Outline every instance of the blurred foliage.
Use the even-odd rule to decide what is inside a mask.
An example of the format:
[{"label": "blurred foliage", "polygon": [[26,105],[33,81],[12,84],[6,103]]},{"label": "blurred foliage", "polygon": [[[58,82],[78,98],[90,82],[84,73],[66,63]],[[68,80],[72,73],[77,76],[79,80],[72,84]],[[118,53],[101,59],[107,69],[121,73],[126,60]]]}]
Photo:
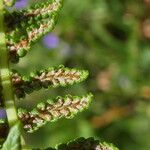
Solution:
[{"label": "blurred foliage", "polygon": [[[11,66],[14,68],[18,68],[22,73],[26,74],[35,69],[42,69],[48,66],[56,66],[60,64],[63,64],[68,67],[75,67],[89,70],[90,76],[83,84],[66,87],[66,88],[51,89],[46,91],[35,92],[24,100],[25,104],[21,101],[17,105],[23,105],[29,109],[39,101],[44,98],[45,100],[49,97],[54,97],[58,95],[62,96],[67,93],[79,95],[89,92],[89,91],[93,93],[95,98],[93,103],[87,111],[70,120],[63,119],[55,123],[50,123],[45,127],[33,134],[25,134],[27,143],[32,147],[39,147],[44,148],[49,145],[53,146],[59,143],[68,141],[81,136],[86,137],[90,137],[92,136],[105,141],[112,142],[122,150],[134,150],[149,150],[150,146],[149,138],[150,139],[150,0],[90,0],[66,0],[64,6],[63,10],[56,27],[53,32],[59,37],[59,45],[53,49],[49,49],[44,46],[42,39],[37,44],[33,46],[32,51],[24,58],[20,61],[19,65]],[[38,96],[40,92],[43,96]]]}]

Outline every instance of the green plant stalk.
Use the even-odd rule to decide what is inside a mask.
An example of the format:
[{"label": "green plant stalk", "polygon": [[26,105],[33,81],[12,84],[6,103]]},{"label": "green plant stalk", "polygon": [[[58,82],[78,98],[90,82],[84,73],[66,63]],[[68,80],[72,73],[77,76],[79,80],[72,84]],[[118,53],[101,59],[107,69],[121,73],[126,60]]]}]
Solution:
[{"label": "green plant stalk", "polygon": [[[10,73],[9,60],[8,51],[6,47],[5,33],[4,22],[4,17],[3,12],[4,14],[4,9],[3,0],[0,0],[0,72],[1,84],[3,88],[2,95],[3,93],[3,100],[4,106],[6,110],[7,118],[9,126],[9,128],[13,127],[19,121],[16,108],[14,94],[13,94],[11,78]],[[26,150],[25,146],[25,142],[22,136],[21,135],[21,140],[22,150]]]},{"label": "green plant stalk", "polygon": [[10,129],[18,120],[17,113],[15,103],[14,97],[12,89],[11,81],[10,77],[9,60],[8,51],[6,47],[5,35],[4,22],[4,18],[3,14],[4,12],[3,8],[4,8],[2,0],[0,0],[0,70],[1,82],[3,89],[3,98],[4,96],[3,102],[6,110],[7,116],[8,121]]}]

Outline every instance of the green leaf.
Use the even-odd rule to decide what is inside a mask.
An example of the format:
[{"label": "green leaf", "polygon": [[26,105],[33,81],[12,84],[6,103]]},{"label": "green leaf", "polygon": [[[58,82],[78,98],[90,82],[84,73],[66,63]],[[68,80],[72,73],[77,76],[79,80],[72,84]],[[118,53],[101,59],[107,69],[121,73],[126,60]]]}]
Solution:
[{"label": "green leaf", "polygon": [[29,50],[30,50],[31,46],[32,45],[43,36],[49,32],[53,29],[57,21],[58,15],[63,3],[63,0],[47,0],[46,2],[38,3],[36,4],[30,8],[24,9],[26,10],[15,11],[12,13],[6,13],[5,17],[6,31],[6,39],[7,47],[10,53],[10,57],[11,61],[15,63],[16,62],[18,61],[20,57],[24,57]]},{"label": "green leaf", "polygon": [[18,115],[24,126],[24,129],[28,131],[26,132],[33,132],[38,129],[42,126],[46,124],[48,122],[53,122],[63,117],[66,118],[70,118],[74,117],[77,113],[82,111],[86,109],[89,105],[91,101],[93,96],[92,94],[88,94],[88,95],[80,97],[76,96],[73,96],[69,95],[65,97],[59,97],[53,100],[49,99],[46,103],[41,103],[37,105],[37,108],[36,108],[30,112],[28,112],[24,109],[19,109],[18,111]]},{"label": "green leaf", "polygon": [[9,134],[6,140],[3,145],[1,150],[20,150],[21,149],[20,140],[20,123],[17,123],[17,124],[13,126],[10,130]]},{"label": "green leaf", "polygon": [[39,90],[42,88],[56,87],[61,86],[72,85],[72,84],[81,82],[85,79],[86,79],[88,75],[88,71],[76,69],[65,68],[64,66],[59,66],[61,67],[51,68],[50,68],[32,73],[31,74],[29,77],[18,75],[20,74],[16,72],[12,73],[12,80],[13,88],[15,93],[18,98],[22,98],[26,95],[24,94],[29,94],[33,92],[35,90]]}]

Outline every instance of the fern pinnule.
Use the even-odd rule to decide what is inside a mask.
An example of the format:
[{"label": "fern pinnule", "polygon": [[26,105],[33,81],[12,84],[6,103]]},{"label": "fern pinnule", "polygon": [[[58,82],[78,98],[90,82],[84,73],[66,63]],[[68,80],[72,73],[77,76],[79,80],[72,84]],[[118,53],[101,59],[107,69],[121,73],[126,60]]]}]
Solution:
[{"label": "fern pinnule", "polygon": [[118,150],[118,148],[116,148],[113,144],[100,142],[99,140],[95,140],[94,138],[86,138],[88,139],[81,137],[79,138],[78,138],[72,141],[65,144],[61,144],[57,146],[55,150]]},{"label": "fern pinnule", "polygon": [[[78,138],[74,140],[67,143],[57,145],[56,148],[50,148],[52,147],[44,149],[45,150],[120,150],[113,145],[114,144],[103,142],[98,141],[100,140],[95,140],[95,139],[91,137],[89,138],[85,138],[82,137]],[[42,150],[40,149],[33,149],[36,150]]]},{"label": "fern pinnule", "polygon": [[66,68],[62,66],[54,68],[49,68],[44,70],[38,71],[34,73],[31,73],[29,77],[19,75],[17,72],[12,73],[12,82],[14,90],[15,93],[18,98],[22,98],[26,95],[24,94],[29,94],[35,90],[38,90],[42,88],[54,87],[70,85],[81,82],[85,79],[86,79],[88,75],[88,71],[83,70]]},{"label": "fern pinnule", "polygon": [[[24,126],[24,129],[28,131],[26,132],[32,132],[36,130],[47,122],[52,122],[57,120],[63,117],[67,118],[71,118],[76,114],[79,112],[80,112],[88,107],[90,102],[91,102],[92,96],[93,95],[89,94],[86,96],[81,97],[75,96],[73,96],[69,95],[65,97],[59,97],[54,100],[49,99],[46,103],[41,103],[37,105],[37,108],[36,108],[30,112],[28,112],[24,109],[19,109],[18,111],[18,115]],[[52,102],[52,101],[56,101],[57,102]]]},{"label": "fern pinnule", "polygon": [[15,11],[11,14],[7,13],[5,14],[6,34],[6,42],[10,55],[10,60],[15,63],[18,62],[20,57],[24,57],[26,54],[30,49],[32,44],[34,43],[43,36],[47,33],[51,31],[56,23],[58,15],[58,13],[60,10],[62,6],[63,0],[49,0],[46,2],[44,2],[31,7],[32,8],[21,10]]}]

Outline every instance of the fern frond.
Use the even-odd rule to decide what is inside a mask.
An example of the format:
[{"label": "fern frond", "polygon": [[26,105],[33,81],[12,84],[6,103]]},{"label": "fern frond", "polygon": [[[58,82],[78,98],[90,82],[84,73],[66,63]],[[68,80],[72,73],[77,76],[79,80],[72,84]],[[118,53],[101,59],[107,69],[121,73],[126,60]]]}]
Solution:
[{"label": "fern frond", "polygon": [[4,5],[9,6],[9,7],[15,5],[13,4],[17,1],[15,0],[3,0]]},{"label": "fern frond", "polygon": [[[64,97],[59,97],[54,100],[50,100],[50,99],[45,103],[41,103],[37,105],[37,108],[36,108],[30,112],[27,112],[27,111],[23,109],[19,109],[18,111],[18,115],[24,126],[24,129],[28,131],[26,132],[32,132],[36,130],[47,122],[53,122],[63,117],[67,118],[71,118],[76,114],[79,112],[80,112],[88,107],[90,102],[91,102],[92,96],[93,95],[89,94],[86,96],[81,97],[75,96],[73,96],[69,95],[63,98]],[[52,101],[56,101],[57,102],[52,102]]]},{"label": "fern frond", "polygon": [[18,98],[22,98],[26,95],[24,94],[29,94],[34,90],[38,90],[42,88],[54,87],[70,85],[81,82],[85,79],[86,79],[88,75],[88,71],[82,70],[72,69],[66,68],[63,66],[59,66],[61,67],[51,68],[47,69],[33,73],[28,77],[22,76],[17,73],[12,73],[12,81],[15,93]]},{"label": "fern frond", "polygon": [[36,42],[36,41],[47,33],[51,31],[56,23],[58,15],[59,12],[62,6],[63,0],[47,0],[47,2],[44,2],[39,4],[35,4],[35,6],[31,7],[31,8],[19,11],[16,11],[10,14],[6,13],[5,17],[6,29],[6,33],[7,47],[10,53],[10,60],[15,63],[20,59],[18,58],[25,56],[26,54],[30,49],[32,44]]}]

